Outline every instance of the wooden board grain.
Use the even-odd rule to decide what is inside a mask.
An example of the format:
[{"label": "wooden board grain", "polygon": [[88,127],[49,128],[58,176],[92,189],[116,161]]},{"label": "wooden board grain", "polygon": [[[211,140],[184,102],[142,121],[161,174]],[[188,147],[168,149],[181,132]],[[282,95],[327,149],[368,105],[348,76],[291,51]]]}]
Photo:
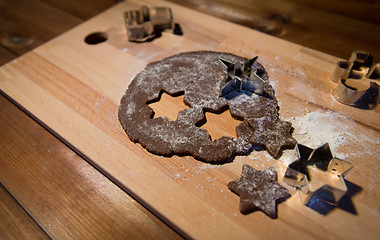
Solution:
[{"label": "wooden board grain", "polygon": [[10,61],[11,60],[12,60],[17,57],[17,56],[5,48],[4,48],[0,46],[0,66]]},{"label": "wooden board grain", "polygon": [[[127,191],[183,234],[198,239],[216,238],[220,239],[297,237],[310,238],[376,238],[379,234],[379,180],[379,108],[369,111],[357,109],[339,104],[331,97],[331,90],[336,86],[329,79],[337,58],[294,44],[166,2],[145,0],[122,3],[29,53],[2,67],[0,71],[0,88],[58,134],[63,139]],[[237,157],[232,163],[221,165],[205,164],[187,156],[166,158],[150,154],[139,145],[131,142],[122,129],[117,119],[117,112],[119,101],[130,81],[148,63],[178,53],[193,50],[212,50],[229,52],[246,57],[259,56],[259,61],[266,67],[280,103],[280,118],[292,121],[295,128],[295,137],[304,144],[317,148],[318,141],[331,140],[334,153],[352,163],[355,167],[346,178],[363,190],[351,197],[356,212],[350,212],[337,208],[324,216],[304,206],[300,201],[297,193],[293,192],[293,197],[278,206],[278,219],[274,220],[259,212],[244,216],[237,211],[239,198],[228,190],[226,184],[240,175],[242,164],[247,163],[260,169],[275,165],[281,183],[288,159],[287,153],[279,160],[272,159],[266,152],[253,152],[249,156]],[[140,7],[144,3],[151,6],[168,6],[172,8],[176,18],[183,28],[184,36],[163,33],[162,37],[148,43],[138,44],[127,42],[122,17],[123,11]],[[95,45],[86,45],[83,40],[86,35],[97,31],[106,32],[109,37],[106,42]],[[321,127],[319,133],[309,128],[314,125]]]},{"label": "wooden board grain", "polygon": [[380,10],[380,6],[379,2],[371,0],[362,0],[359,5],[358,2],[354,0],[336,0],[332,1],[326,0],[315,1],[311,0],[288,0],[290,1],[312,7],[340,14],[347,17],[352,17],[356,19],[373,23],[379,25],[380,23],[380,16],[376,13]]},{"label": "wooden board grain", "polygon": [[378,13],[380,5],[372,1],[360,1],[360,5],[357,1],[338,0],[330,1],[290,0],[243,0],[239,1],[231,0],[213,0],[205,1],[183,0],[168,0],[184,6],[201,11],[207,14],[245,26],[304,46],[336,56],[344,58],[348,58],[354,49],[360,49],[369,51],[379,58],[380,54],[380,49],[376,46],[380,39],[379,17]]},{"label": "wooden board grain", "polygon": [[[126,239],[178,239],[180,236],[113,183],[49,132],[0,94],[0,230],[0,239],[40,239],[44,237],[83,239],[99,238]],[[115,4],[115,0],[83,1],[49,1],[46,5],[37,0],[27,3],[6,0],[0,2],[0,12],[1,23],[0,30],[1,34],[0,47],[0,66],[14,59],[18,56],[67,30],[67,25],[73,27],[81,21],[72,21],[73,17],[79,10],[81,18],[89,18],[104,10],[107,5]],[[60,20],[64,20],[66,24],[64,28],[61,21],[56,21],[46,24],[46,19],[50,18],[58,16]],[[5,186],[12,195],[7,192],[1,184]],[[29,39],[38,39],[37,43]],[[49,235],[45,234],[42,229],[46,230]],[[58,11],[57,7],[65,11]],[[36,18],[36,14],[43,17]],[[34,191],[27,191],[30,187]],[[66,204],[59,204],[63,200]],[[45,214],[49,211],[54,214]],[[23,31],[27,25],[27,31]]]},{"label": "wooden board grain", "polygon": [[2,0],[4,1],[0,1],[0,22],[2,23],[0,26],[0,45],[6,48],[16,55],[20,55],[38,46],[55,37],[61,33],[68,30],[81,23],[81,20],[69,14],[40,1]]},{"label": "wooden board grain", "polygon": [[78,18],[86,20],[98,14],[108,8],[114,5],[117,1],[115,0],[83,0],[79,2],[73,1],[66,1],[46,0],[40,0],[43,2],[53,6],[63,11],[68,12],[74,16],[78,17]]},{"label": "wooden board grain", "polygon": [[82,239],[180,239],[180,236],[108,179],[45,129],[25,114],[3,96],[0,96],[0,182],[15,199],[1,192],[2,187],[0,184],[0,221],[0,238],[19,239],[34,238],[37,234],[45,233],[46,238]]},{"label": "wooden board grain", "polygon": [[0,222],[1,220],[0,229],[0,238],[3,239],[50,239],[46,234],[39,226],[18,203],[1,184],[0,187]]}]

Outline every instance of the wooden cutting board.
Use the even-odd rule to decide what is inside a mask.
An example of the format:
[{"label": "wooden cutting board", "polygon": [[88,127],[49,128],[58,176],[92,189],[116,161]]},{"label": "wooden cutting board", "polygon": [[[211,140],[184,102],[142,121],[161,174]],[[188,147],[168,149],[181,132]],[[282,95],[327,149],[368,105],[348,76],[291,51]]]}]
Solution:
[{"label": "wooden cutting board", "polygon": [[[380,119],[379,108],[371,110],[362,110],[340,104],[333,99],[331,92],[337,85],[328,79],[338,59],[334,57],[166,2],[149,0],[140,1],[134,0],[119,4],[85,23],[0,68],[0,88],[6,94],[104,173],[165,221],[186,236],[198,239],[309,238],[375,239],[380,236],[379,171]],[[259,211],[246,215],[241,215],[238,208],[239,198],[228,190],[227,183],[240,177],[242,165],[246,163],[258,169],[274,166],[278,174],[279,182],[284,185],[282,178],[288,164],[291,160],[290,151],[286,151],[279,160],[272,159],[265,151],[254,151],[248,156],[238,156],[231,164],[213,165],[200,162],[188,156],[161,157],[149,153],[138,144],[132,143],[119,124],[117,114],[119,102],[132,78],[149,63],[182,52],[194,50],[210,50],[228,52],[249,58],[258,55],[259,61],[266,67],[280,106],[280,118],[292,122],[295,129],[293,135],[300,143],[314,148],[325,142],[329,142],[335,156],[350,162],[354,167],[346,178],[349,182],[350,193],[346,198],[346,204],[332,209],[328,214],[323,215],[303,205],[297,192],[289,187],[293,197],[278,205],[278,218],[274,220]],[[165,32],[161,37],[151,42],[138,44],[127,41],[122,13],[127,10],[140,8],[141,4],[171,7],[176,21],[181,25],[184,35],[180,36]],[[84,37],[94,32],[105,32],[109,40],[95,45],[85,44]],[[175,106],[180,103],[174,99]]]}]

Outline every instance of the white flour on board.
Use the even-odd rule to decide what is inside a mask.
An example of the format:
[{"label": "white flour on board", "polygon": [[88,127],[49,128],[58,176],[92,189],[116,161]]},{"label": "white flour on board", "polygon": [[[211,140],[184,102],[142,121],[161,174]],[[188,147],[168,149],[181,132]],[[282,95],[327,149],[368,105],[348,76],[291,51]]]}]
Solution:
[{"label": "white flour on board", "polygon": [[356,129],[356,134],[352,133],[352,125],[344,123],[351,122],[349,118],[341,114],[335,112],[318,110],[319,111],[309,112],[302,116],[284,120],[291,121],[294,129],[293,136],[299,143],[312,148],[315,148],[325,143],[329,143],[333,155],[339,158],[346,158],[347,153],[340,151],[340,146],[348,145],[348,141],[363,145],[364,148],[367,143],[375,144],[379,144],[379,141],[366,136]]},{"label": "white flour on board", "polygon": [[298,142],[305,145],[309,145],[314,148],[319,146],[325,143],[329,143],[333,151],[341,144],[345,142],[348,137],[352,137],[348,130],[348,126],[340,123],[345,120],[347,120],[345,116],[337,113],[329,112],[316,111],[314,112],[310,112],[304,115],[305,116],[295,117],[289,120],[292,124],[294,128],[293,136],[297,139]]}]

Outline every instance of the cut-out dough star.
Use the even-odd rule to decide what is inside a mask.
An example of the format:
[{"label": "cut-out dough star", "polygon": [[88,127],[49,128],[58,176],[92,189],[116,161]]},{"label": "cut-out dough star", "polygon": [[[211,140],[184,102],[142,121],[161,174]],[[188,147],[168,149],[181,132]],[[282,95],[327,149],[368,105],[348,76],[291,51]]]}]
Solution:
[{"label": "cut-out dough star", "polygon": [[257,63],[257,56],[243,63],[239,61],[233,63],[221,58],[218,59],[226,66],[225,77],[221,83],[220,88],[220,96],[229,99],[231,99],[243,93],[249,96],[253,93],[257,94],[262,95],[264,90],[264,81],[261,77],[256,67]]},{"label": "cut-out dough star", "polygon": [[240,203],[239,207],[241,212],[245,214],[249,213],[257,208],[272,218],[277,218],[276,201],[280,199],[284,199],[290,196],[288,190],[277,182],[277,174],[274,168],[271,167],[262,171],[257,170],[252,167],[248,165],[244,164],[242,170],[242,174],[240,178],[234,181],[228,183],[228,187],[231,191],[240,196]]},{"label": "cut-out dough star", "polygon": [[260,118],[256,118],[248,119],[249,125],[253,128],[254,132],[250,138],[250,142],[254,145],[263,146],[272,157],[277,157],[281,147],[291,148],[295,146],[297,142],[290,134],[291,128],[292,127],[290,122],[282,121],[277,119],[273,119],[268,117],[264,117]]}]

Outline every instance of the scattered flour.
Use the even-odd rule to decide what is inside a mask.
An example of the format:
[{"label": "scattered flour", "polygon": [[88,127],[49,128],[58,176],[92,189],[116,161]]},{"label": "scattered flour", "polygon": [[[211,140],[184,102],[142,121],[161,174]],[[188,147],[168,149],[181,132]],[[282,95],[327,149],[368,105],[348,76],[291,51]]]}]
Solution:
[{"label": "scattered flour", "polygon": [[176,174],[175,175],[175,179],[178,179],[182,176],[178,173]]},{"label": "scattered flour", "polygon": [[310,112],[302,116],[289,119],[292,123],[294,130],[293,136],[298,142],[302,144],[310,147],[315,148],[325,143],[329,143],[331,149],[335,154],[341,144],[345,144],[348,138],[353,137],[349,130],[349,126],[340,123],[348,118],[338,113],[328,112],[316,111],[314,112]]},{"label": "scattered flour", "polygon": [[332,146],[329,147],[336,147],[345,141],[351,135],[348,130],[349,126],[339,123],[342,121],[347,120],[347,118],[339,113],[315,111],[316,112],[310,112],[302,116],[294,118],[291,121],[295,129],[294,133],[293,135],[300,141],[304,142],[308,142],[316,147],[328,141]]},{"label": "scattered flour", "polygon": [[293,136],[299,143],[310,147],[315,148],[325,143],[329,143],[331,149],[334,155],[339,158],[343,158],[347,157],[347,152],[340,151],[340,147],[349,144],[349,142],[355,142],[358,144],[363,144],[363,148],[366,143],[374,143],[373,140],[378,142],[374,144],[379,144],[379,141],[371,139],[363,134],[357,134],[358,130],[357,128],[355,135],[352,131],[352,125],[347,123],[351,122],[349,118],[336,112],[319,110],[314,112],[308,112],[304,115],[299,117],[295,117],[286,120],[291,121],[294,129]]}]

